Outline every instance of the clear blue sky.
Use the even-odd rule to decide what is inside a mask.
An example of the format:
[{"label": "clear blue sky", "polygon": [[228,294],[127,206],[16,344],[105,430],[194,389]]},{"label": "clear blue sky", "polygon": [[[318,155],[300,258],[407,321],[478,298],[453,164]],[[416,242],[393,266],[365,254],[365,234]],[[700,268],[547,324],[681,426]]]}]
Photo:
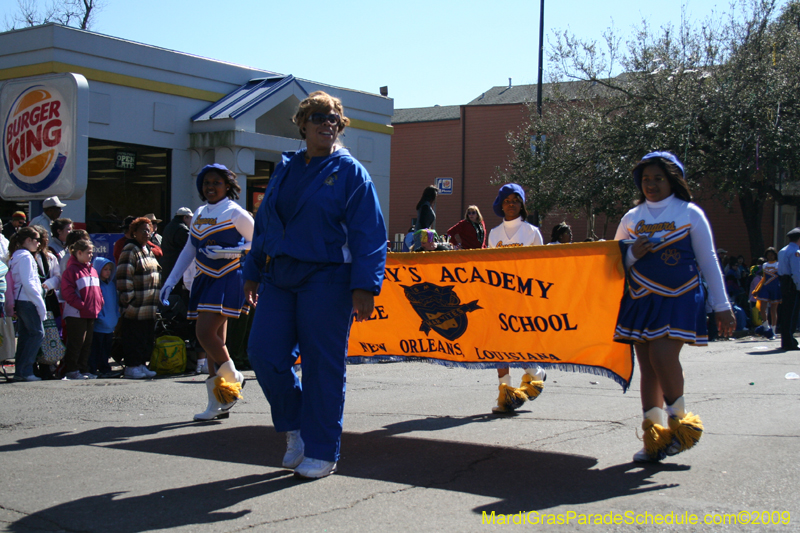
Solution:
[{"label": "clear blue sky", "polygon": [[[438,0],[408,0],[401,2],[336,1],[212,0],[105,0],[107,6],[99,12],[92,30],[103,34],[237,64],[279,72],[332,85],[374,93],[386,84],[397,108],[465,104],[493,86],[507,85],[509,77],[515,85],[536,83],[539,16],[538,0],[501,0],[497,2],[461,2]],[[729,11],[727,0],[650,1],[545,0],[545,52],[553,31],[567,29],[581,37],[598,39],[611,23],[628,36],[644,17],[656,28],[665,23],[679,24],[683,4],[692,21]],[[0,18],[17,9],[17,0],[0,0]],[[50,0],[38,0],[42,6]]]}]

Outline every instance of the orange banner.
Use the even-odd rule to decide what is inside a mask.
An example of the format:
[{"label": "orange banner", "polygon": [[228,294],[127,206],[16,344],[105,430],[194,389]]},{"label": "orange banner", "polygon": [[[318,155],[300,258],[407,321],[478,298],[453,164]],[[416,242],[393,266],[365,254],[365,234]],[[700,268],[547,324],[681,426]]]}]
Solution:
[{"label": "orange banner", "polygon": [[634,369],[631,347],[612,341],[625,281],[619,242],[606,242],[445,252],[389,253],[382,291],[375,301],[375,311],[368,321],[353,324],[349,341],[349,363],[413,360],[454,366],[489,368],[505,365],[521,368],[538,364],[545,368],[592,373],[609,377],[627,389]]}]

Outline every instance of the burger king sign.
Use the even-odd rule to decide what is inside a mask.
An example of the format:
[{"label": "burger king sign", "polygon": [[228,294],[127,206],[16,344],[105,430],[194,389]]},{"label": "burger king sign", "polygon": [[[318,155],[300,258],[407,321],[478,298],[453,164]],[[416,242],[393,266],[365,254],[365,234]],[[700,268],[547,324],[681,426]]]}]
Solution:
[{"label": "burger king sign", "polygon": [[6,199],[34,199],[57,195],[62,198],[77,198],[83,195],[86,185],[87,138],[85,134],[87,120],[79,120],[89,114],[87,109],[80,110],[80,100],[88,101],[88,84],[83,76],[72,74],[15,80],[4,85],[0,94],[0,117],[2,121],[2,175],[0,179],[0,196]]}]

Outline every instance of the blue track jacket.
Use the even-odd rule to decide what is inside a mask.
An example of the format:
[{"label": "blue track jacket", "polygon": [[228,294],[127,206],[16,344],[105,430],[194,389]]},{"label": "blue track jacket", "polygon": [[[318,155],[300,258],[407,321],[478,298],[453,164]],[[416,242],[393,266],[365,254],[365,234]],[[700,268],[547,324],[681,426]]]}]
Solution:
[{"label": "blue track jacket", "polygon": [[[329,156],[313,158],[307,167],[304,160],[306,151],[286,152],[276,169],[257,213],[252,247],[246,259],[243,272],[245,279],[260,282],[269,258],[287,256],[306,263],[352,263],[350,289],[363,289],[378,295],[383,280],[387,249],[385,225],[374,184],[365,168],[345,149],[339,149]],[[276,203],[280,186],[287,179],[297,179],[304,176],[310,178],[310,185],[302,191],[285,226],[276,210]]]}]

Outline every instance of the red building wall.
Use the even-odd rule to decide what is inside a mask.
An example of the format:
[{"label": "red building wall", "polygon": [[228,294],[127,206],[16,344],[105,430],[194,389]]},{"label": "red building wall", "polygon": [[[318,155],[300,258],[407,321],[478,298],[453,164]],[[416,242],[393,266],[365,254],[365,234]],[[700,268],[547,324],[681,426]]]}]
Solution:
[{"label": "red building wall", "polygon": [[[400,124],[395,127],[391,148],[392,154],[391,160],[389,236],[392,240],[397,233],[407,233],[412,220],[417,217],[416,206],[425,187],[434,183],[436,177],[451,177],[455,180],[460,179],[461,171],[461,125],[459,120]],[[449,228],[450,199],[441,195],[436,207],[437,217],[436,229],[440,232]]]},{"label": "red building wall", "polygon": [[[461,119],[423,122],[393,124],[391,171],[391,194],[389,224],[390,240],[398,233],[406,233],[416,213],[415,207],[425,187],[434,183],[436,177],[453,177],[453,195],[439,195],[436,207],[436,231],[441,234],[462,218],[467,205],[477,204],[484,217],[487,231],[499,224],[501,220],[492,212],[492,204],[500,185],[491,183],[497,167],[506,168],[513,152],[506,138],[508,132],[517,130],[526,118],[527,108],[523,104],[461,106]],[[695,193],[711,224],[717,246],[725,249],[733,256],[743,255],[748,265],[751,261],[748,237],[737,201],[729,209],[706,194],[699,195]],[[553,226],[564,220],[571,225],[575,242],[583,241],[587,238],[589,224],[585,217],[568,215],[556,212],[548,214],[540,228],[544,239],[548,243]],[[595,218],[595,234],[598,238],[613,239],[619,219],[606,221],[604,215]],[[765,208],[762,224],[762,230],[767,246],[773,243],[774,207],[769,203]],[[779,248],[786,243],[780,236],[777,244]]]}]

